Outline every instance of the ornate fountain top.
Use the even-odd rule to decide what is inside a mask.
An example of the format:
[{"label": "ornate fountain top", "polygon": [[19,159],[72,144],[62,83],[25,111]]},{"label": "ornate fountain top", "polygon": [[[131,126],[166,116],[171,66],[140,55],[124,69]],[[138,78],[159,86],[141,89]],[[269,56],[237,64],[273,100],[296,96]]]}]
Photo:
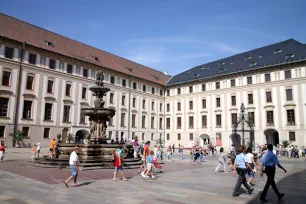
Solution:
[{"label": "ornate fountain top", "polygon": [[96,78],[96,82],[95,82],[97,86],[99,86],[103,87],[104,85],[103,80],[104,82],[104,73],[102,71],[98,71],[97,74]]}]

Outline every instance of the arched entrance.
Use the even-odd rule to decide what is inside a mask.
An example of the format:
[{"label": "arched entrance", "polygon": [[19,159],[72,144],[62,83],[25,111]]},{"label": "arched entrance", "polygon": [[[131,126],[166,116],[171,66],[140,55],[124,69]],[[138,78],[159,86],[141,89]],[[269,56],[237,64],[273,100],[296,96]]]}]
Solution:
[{"label": "arched entrance", "polygon": [[277,130],[273,129],[266,129],[264,132],[264,134],[266,137],[267,144],[272,144],[276,146],[279,144],[279,134]]},{"label": "arched entrance", "polygon": [[208,145],[210,142],[210,138],[208,134],[201,134],[200,137],[202,141],[201,140],[201,144],[204,144],[200,146]]},{"label": "arched entrance", "polygon": [[232,142],[233,143],[229,145],[235,144],[234,145],[237,150],[242,144],[242,140],[240,135],[238,134],[232,133],[234,134],[232,134],[229,136]]},{"label": "arched entrance", "polygon": [[62,131],[62,143],[66,143],[67,137],[67,136],[69,129],[68,128],[64,128]]},{"label": "arched entrance", "polygon": [[88,130],[84,129],[81,129],[77,131],[75,137],[75,143],[78,144],[83,144],[84,142],[84,138],[88,135],[90,134]]}]

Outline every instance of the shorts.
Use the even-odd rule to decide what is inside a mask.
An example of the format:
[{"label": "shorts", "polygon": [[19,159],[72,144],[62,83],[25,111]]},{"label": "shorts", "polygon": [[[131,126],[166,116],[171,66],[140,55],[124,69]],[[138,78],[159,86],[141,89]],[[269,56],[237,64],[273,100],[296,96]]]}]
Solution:
[{"label": "shorts", "polygon": [[148,163],[147,166],[148,171],[151,172],[153,168],[153,164],[152,163]]},{"label": "shorts", "polygon": [[50,152],[53,152],[54,149],[52,148],[50,148]]},{"label": "shorts", "polygon": [[32,158],[35,158],[36,154],[32,154]]},{"label": "shorts", "polygon": [[77,177],[78,173],[77,169],[76,169],[75,165],[70,165],[71,171],[73,177]]},{"label": "shorts", "polygon": [[40,153],[40,150],[37,150],[37,153]]},{"label": "shorts", "polygon": [[141,160],[143,165],[147,166],[146,165],[146,160]]},{"label": "shorts", "polygon": [[125,170],[123,169],[123,165],[122,165],[119,167],[115,166],[114,169],[115,167],[114,171],[117,172],[120,168],[121,171]]},{"label": "shorts", "polygon": [[[254,175],[253,171],[251,171],[248,167],[248,176],[249,178],[253,178],[254,176]],[[254,164],[253,163],[249,163],[252,168],[253,169],[254,169]]]},{"label": "shorts", "polygon": [[0,151],[0,157],[4,157],[4,152],[2,151]]}]

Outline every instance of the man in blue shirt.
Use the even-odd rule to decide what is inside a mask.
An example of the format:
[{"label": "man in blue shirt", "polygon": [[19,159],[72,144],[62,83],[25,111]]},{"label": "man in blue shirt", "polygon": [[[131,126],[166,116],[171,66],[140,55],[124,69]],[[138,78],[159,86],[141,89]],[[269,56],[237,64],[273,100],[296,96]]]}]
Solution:
[{"label": "man in blue shirt", "polygon": [[274,180],[275,172],[275,165],[284,170],[285,174],[286,172],[286,171],[280,164],[278,159],[274,153],[272,152],[273,150],[273,145],[271,144],[269,144],[267,148],[268,148],[268,151],[263,155],[262,162],[262,166],[261,175],[262,177],[263,173],[266,173],[267,177],[267,181],[263,191],[261,195],[260,200],[264,202],[268,202],[267,201],[265,198],[268,190],[270,186],[270,184],[278,197],[278,199],[280,199],[285,196],[284,195],[283,193],[279,193]]}]

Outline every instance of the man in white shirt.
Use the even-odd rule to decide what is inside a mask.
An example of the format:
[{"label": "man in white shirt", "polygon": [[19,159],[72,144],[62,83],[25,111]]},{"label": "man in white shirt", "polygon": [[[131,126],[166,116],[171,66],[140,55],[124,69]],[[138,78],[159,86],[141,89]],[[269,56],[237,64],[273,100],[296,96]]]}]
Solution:
[{"label": "man in white shirt", "polygon": [[78,167],[79,163],[79,159],[77,154],[79,150],[78,146],[75,146],[73,150],[74,150],[70,155],[69,164],[71,169],[72,175],[73,176],[71,176],[65,181],[64,182],[65,186],[68,187],[68,183],[73,179],[74,179],[74,187],[77,187],[78,186],[77,181],[78,172],[79,168]]}]

